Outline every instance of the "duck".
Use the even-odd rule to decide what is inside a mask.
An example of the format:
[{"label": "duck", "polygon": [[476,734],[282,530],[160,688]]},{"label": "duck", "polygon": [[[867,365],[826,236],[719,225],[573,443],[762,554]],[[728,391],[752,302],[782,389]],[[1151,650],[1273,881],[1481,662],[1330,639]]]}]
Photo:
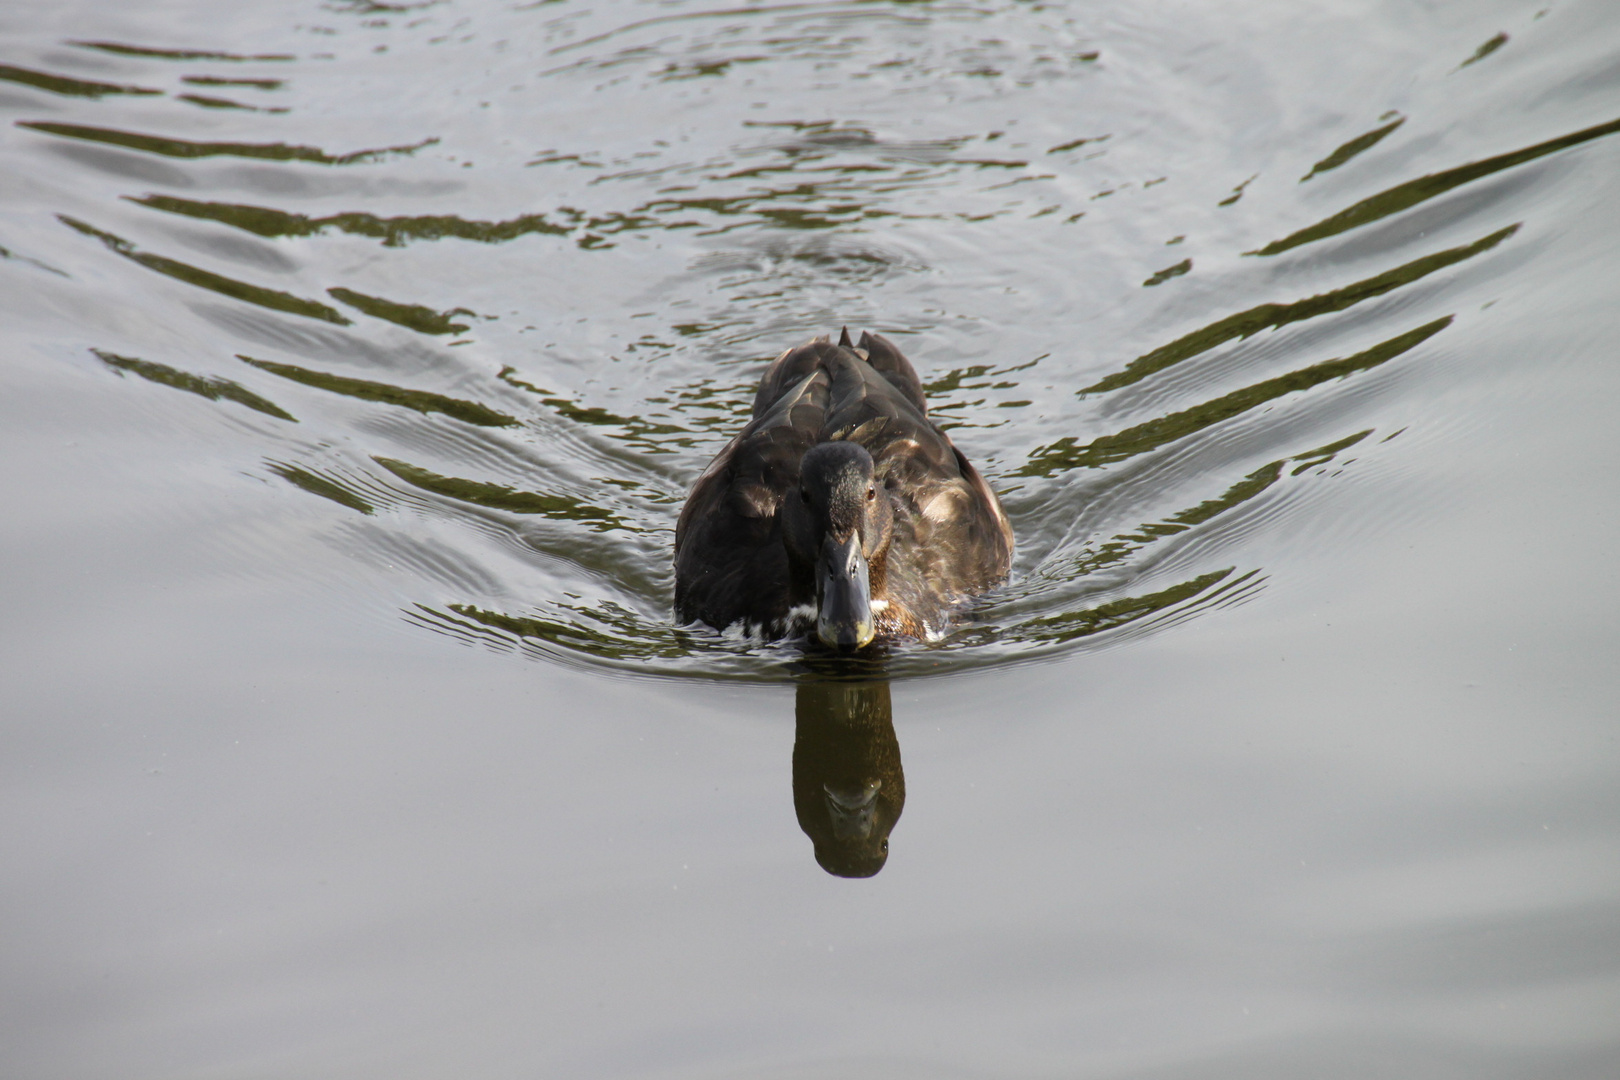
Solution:
[{"label": "duck", "polygon": [[767,368],[755,393],[750,420],[696,479],[679,515],[675,535],[675,610],[677,621],[769,640],[800,637],[839,652],[854,652],[879,641],[938,640],[968,601],[1000,584],[1009,573],[1014,547],[1013,529],[993,489],[929,415],[922,385],[913,365],[890,340],[866,331],[853,343],[846,327],[835,344],[827,334],[782,352]]}]

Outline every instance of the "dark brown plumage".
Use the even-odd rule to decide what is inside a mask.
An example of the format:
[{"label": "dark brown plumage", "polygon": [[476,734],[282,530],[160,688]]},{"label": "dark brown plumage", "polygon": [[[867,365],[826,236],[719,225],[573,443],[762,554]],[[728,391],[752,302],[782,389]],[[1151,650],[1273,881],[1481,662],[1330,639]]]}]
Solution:
[{"label": "dark brown plumage", "polygon": [[942,431],[928,419],[921,384],[912,366],[888,340],[866,333],[852,346],[846,331],[837,345],[821,337],[784,353],[767,370],[756,393],[752,419],[698,478],[679,517],[675,545],[677,618],[774,638],[813,630],[827,644],[848,650],[879,638],[937,637],[961,602],[998,584],[1007,574],[1013,548],[1012,531],[993,491]]}]

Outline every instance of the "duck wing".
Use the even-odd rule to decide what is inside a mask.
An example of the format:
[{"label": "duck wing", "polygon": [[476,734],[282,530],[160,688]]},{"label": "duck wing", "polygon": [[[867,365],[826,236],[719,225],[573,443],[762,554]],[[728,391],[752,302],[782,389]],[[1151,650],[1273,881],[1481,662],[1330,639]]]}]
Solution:
[{"label": "duck wing", "polygon": [[[754,418],[713,460],[694,485],[677,522],[675,607],[678,622],[701,621],[722,629],[742,620],[748,630],[774,637],[786,632],[792,595],[799,593],[804,583],[796,581],[784,548],[778,514],[783,496],[797,487],[802,456],[821,439],[830,381],[819,369],[775,379],[792,349],[773,364],[756,397]],[[763,397],[768,386],[775,392],[768,398]]]}]

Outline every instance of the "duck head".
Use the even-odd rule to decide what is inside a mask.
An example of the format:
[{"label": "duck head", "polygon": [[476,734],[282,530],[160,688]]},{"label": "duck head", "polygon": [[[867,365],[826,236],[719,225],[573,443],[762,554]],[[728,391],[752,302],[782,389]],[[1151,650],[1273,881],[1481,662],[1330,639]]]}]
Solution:
[{"label": "duck head", "polygon": [[829,647],[847,651],[868,645],[877,634],[872,594],[882,591],[884,557],[893,531],[893,511],[886,493],[876,478],[873,460],[865,448],[848,440],[820,443],[803,456],[797,493],[788,495],[784,508],[784,538],[791,558],[814,579],[817,637]]}]

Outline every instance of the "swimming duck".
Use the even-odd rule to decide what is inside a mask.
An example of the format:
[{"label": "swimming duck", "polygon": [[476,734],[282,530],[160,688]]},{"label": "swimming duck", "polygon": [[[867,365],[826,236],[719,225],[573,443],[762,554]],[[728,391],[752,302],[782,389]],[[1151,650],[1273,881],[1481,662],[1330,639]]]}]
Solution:
[{"label": "swimming duck", "polygon": [[998,584],[1008,573],[1013,547],[1012,530],[993,490],[927,414],[921,383],[911,363],[886,338],[866,332],[852,345],[846,328],[836,345],[824,336],[782,353],[766,371],[755,396],[752,419],[697,479],[676,524],[676,618],[770,638],[812,633],[828,647],[848,652],[883,639],[938,637],[963,601]]}]

